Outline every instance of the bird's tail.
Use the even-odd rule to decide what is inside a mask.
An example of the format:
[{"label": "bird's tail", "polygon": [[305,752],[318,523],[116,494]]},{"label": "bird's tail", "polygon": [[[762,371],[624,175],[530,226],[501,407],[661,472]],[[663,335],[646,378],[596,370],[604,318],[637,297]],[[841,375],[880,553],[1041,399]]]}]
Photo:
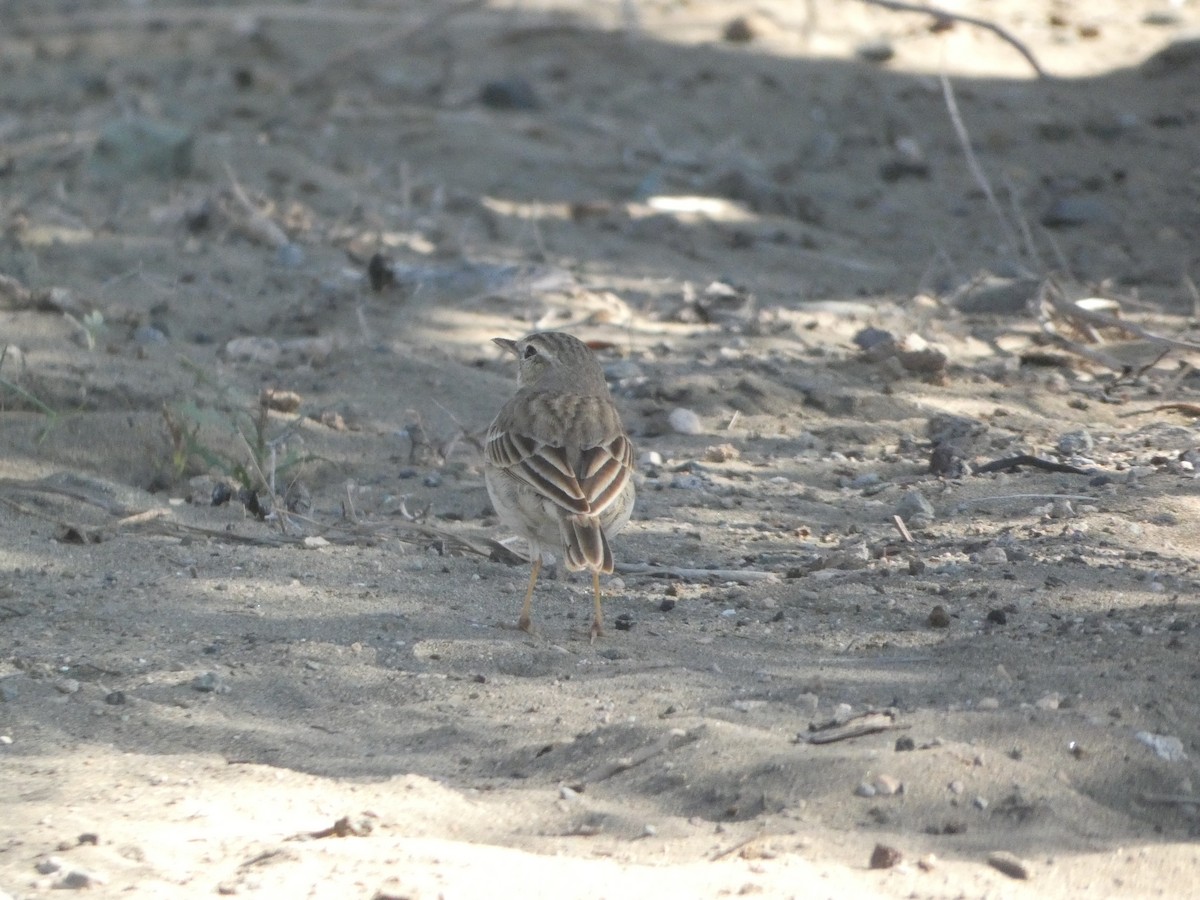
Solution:
[{"label": "bird's tail", "polygon": [[605,573],[611,573],[615,565],[610,545],[598,519],[594,516],[576,515],[567,517],[563,521],[563,539],[567,568],[573,571],[585,569]]}]

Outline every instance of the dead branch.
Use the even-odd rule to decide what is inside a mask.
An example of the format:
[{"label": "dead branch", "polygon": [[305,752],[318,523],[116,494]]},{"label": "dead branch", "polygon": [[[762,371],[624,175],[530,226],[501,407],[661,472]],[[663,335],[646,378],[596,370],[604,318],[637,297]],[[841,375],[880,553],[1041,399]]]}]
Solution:
[{"label": "dead branch", "polygon": [[964,14],[952,12],[939,8],[894,0],[861,0],[863,2],[893,11],[918,13],[932,17],[941,22],[957,21],[990,31],[1016,49],[1027,61],[1040,78],[1047,78],[1051,77],[1041,66],[1033,54],[1024,43],[1004,27],[988,20]]},{"label": "dead branch", "polygon": [[1014,229],[1004,213],[989,180],[973,150],[969,134],[958,108],[952,85],[946,73],[942,70],[940,78],[944,101],[954,129],[962,149],[969,170],[985,196],[989,206],[993,210],[1006,240],[1013,251],[1018,252],[1020,248],[1020,242]]},{"label": "dead branch", "polygon": [[[1036,300],[1040,303],[1042,319],[1048,319],[1047,307],[1084,332],[1094,334],[1096,328],[1114,329],[1164,348],[1200,352],[1200,344],[1180,340],[1160,335],[1132,322],[1083,306],[1077,301],[1069,301],[1055,280],[1051,278],[1044,282]],[[1116,369],[1124,368],[1124,364],[1117,363]]]},{"label": "dead branch", "polygon": [[440,10],[416,25],[407,25],[386,30],[381,34],[375,34],[366,41],[356,43],[337,53],[298,78],[293,84],[293,89],[300,92],[313,88],[321,82],[330,72],[338,70],[364,57],[376,54],[424,35],[459,15],[484,6],[484,0],[464,0]]},{"label": "dead branch", "polygon": [[896,722],[894,714],[887,712],[870,712],[845,723],[817,727],[806,734],[802,733],[797,735],[796,742],[818,745],[842,741],[890,730],[901,730],[910,727]]},{"label": "dead branch", "polygon": [[749,584],[777,580],[779,576],[775,573],[757,570],[688,568],[669,566],[654,566],[646,564],[636,564],[618,563],[616,569],[618,573],[624,575],[648,575],[654,577],[676,578],[687,581],[706,581],[713,579]]}]

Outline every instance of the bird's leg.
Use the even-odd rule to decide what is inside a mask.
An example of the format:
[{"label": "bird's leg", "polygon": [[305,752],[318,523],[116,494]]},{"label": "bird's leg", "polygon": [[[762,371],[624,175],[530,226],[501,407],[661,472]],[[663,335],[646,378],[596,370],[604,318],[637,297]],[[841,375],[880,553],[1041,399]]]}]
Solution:
[{"label": "bird's leg", "polygon": [[603,627],[599,575],[598,571],[592,571],[594,594],[594,616],[590,631],[590,641],[593,643],[596,637],[603,634]]},{"label": "bird's leg", "polygon": [[540,552],[533,555],[530,580],[524,602],[517,625],[522,631],[531,632],[531,607],[534,590],[542,565],[542,557]]}]

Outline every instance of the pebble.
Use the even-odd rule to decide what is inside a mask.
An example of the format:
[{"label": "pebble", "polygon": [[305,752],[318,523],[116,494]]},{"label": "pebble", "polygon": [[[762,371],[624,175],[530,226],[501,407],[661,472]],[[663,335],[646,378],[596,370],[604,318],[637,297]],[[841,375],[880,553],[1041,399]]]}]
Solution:
[{"label": "pebble", "polygon": [[194,139],[190,132],[174,124],[156,121],[141,117],[121,117],[103,126],[88,164],[91,173],[103,179],[123,179],[143,177],[174,178],[186,176],[192,168]]},{"label": "pebble", "polygon": [[862,43],[856,49],[855,54],[862,60],[875,63],[883,63],[892,59],[895,54],[894,48],[888,41],[880,39]]},{"label": "pebble", "polygon": [[60,889],[82,890],[106,884],[108,880],[105,876],[99,873],[83,869],[72,869],[54,884],[55,888]]},{"label": "pebble", "polygon": [[979,555],[979,562],[985,565],[995,565],[1004,564],[1009,561],[1008,555],[1004,548],[995,546],[991,546],[984,549]]},{"label": "pebble", "polygon": [[51,856],[40,860],[36,863],[35,868],[38,873],[44,875],[54,874],[62,870],[65,864],[61,857]]},{"label": "pebble", "polygon": [[758,22],[752,16],[742,15],[727,22],[723,30],[722,35],[724,40],[731,43],[746,43],[751,41],[759,35]]},{"label": "pebble", "polygon": [[855,795],[861,797],[868,798],[876,796],[877,792],[875,787],[869,783],[865,782],[860,782],[856,787],[854,791]]},{"label": "pebble", "polygon": [[700,435],[703,431],[703,427],[699,416],[692,410],[685,408],[676,408],[669,414],[668,421],[672,429],[679,434],[690,435]]},{"label": "pebble", "polygon": [[895,337],[891,332],[874,327],[867,327],[862,329],[853,336],[853,341],[862,351],[868,351],[878,346],[896,343]]},{"label": "pebble", "polygon": [[903,495],[895,508],[895,514],[900,516],[907,523],[919,527],[932,522],[934,515],[934,509],[931,503],[917,490],[910,490]]},{"label": "pebble", "polygon": [[1103,201],[1096,197],[1085,195],[1069,195],[1054,199],[1042,217],[1040,222],[1047,228],[1076,227],[1113,221],[1115,217],[1111,208]]},{"label": "pebble", "polygon": [[963,289],[956,305],[961,312],[972,314],[1020,315],[1026,314],[1030,298],[1036,293],[1039,285],[1038,280],[1025,278],[1003,278],[995,276],[989,276]]},{"label": "pebble", "polygon": [[280,265],[286,268],[296,268],[304,264],[306,258],[304,250],[301,246],[290,241],[281,245],[276,251],[276,262]]},{"label": "pebble", "polygon": [[673,477],[670,483],[671,488],[690,490],[702,490],[705,486],[704,481],[700,476],[693,474],[681,474]]},{"label": "pebble", "polygon": [[1029,869],[1023,861],[1012,853],[1002,851],[998,851],[989,854],[987,858],[987,864],[1013,879],[1027,880],[1030,876]]},{"label": "pebble", "polygon": [[1088,455],[1094,450],[1094,439],[1085,428],[1062,435],[1057,442],[1058,453],[1065,456]]},{"label": "pebble", "polygon": [[948,628],[950,624],[950,615],[947,610],[943,605],[939,604],[933,607],[928,616],[928,624],[933,628]]},{"label": "pebble", "polygon": [[766,705],[766,701],[762,700],[746,699],[732,700],[731,707],[735,710],[741,712],[750,712]]},{"label": "pebble", "polygon": [[1035,702],[1035,708],[1045,711],[1051,711],[1059,709],[1062,702],[1062,696],[1057,692],[1052,692],[1045,695]]},{"label": "pebble", "polygon": [[226,359],[236,362],[246,362],[268,367],[276,365],[282,356],[282,349],[278,341],[268,337],[249,336],[231,339],[225,346],[224,353]]},{"label": "pebble", "polygon": [[893,776],[886,774],[881,774],[874,779],[872,786],[879,796],[892,796],[904,793],[904,787],[903,782]]},{"label": "pebble", "polygon": [[1070,501],[1064,498],[1058,498],[1052,502],[1049,514],[1050,518],[1055,519],[1064,519],[1073,518],[1077,515]]},{"label": "pebble", "polygon": [[531,83],[520,76],[487,81],[481,88],[479,98],[483,105],[492,109],[510,111],[535,111],[542,105]]},{"label": "pebble", "polygon": [[965,790],[965,784],[960,780],[954,780],[949,783],[948,787],[951,793],[957,795],[961,795]]},{"label": "pebble", "polygon": [[884,869],[896,866],[903,858],[902,853],[896,848],[881,844],[876,844],[871,855],[869,865],[870,869]]},{"label": "pebble", "polygon": [[1142,731],[1135,734],[1136,739],[1154,751],[1157,756],[1169,762],[1179,762],[1188,760],[1183,743],[1179,737]]},{"label": "pebble", "polygon": [[81,688],[79,681],[75,679],[68,678],[59,680],[55,684],[55,689],[64,694],[70,695],[78,692]]},{"label": "pebble", "polygon": [[190,685],[195,691],[206,693],[227,693],[231,690],[220,676],[213,672],[207,672],[193,678]]},{"label": "pebble", "polygon": [[638,461],[640,467],[657,467],[662,466],[664,461],[662,456],[658,451],[648,450],[641,453]]},{"label": "pebble", "polygon": [[135,343],[142,345],[147,345],[166,344],[168,341],[166,334],[158,328],[151,326],[140,326],[133,332],[133,339]]}]

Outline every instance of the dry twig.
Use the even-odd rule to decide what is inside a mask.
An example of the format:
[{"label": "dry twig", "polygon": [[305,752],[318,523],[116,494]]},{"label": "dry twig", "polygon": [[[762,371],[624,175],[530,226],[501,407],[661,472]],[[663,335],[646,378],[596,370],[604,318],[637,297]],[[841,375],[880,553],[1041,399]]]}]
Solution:
[{"label": "dry twig", "polygon": [[1034,55],[1024,43],[1003,27],[988,20],[964,14],[952,12],[939,8],[894,0],[861,0],[863,2],[893,11],[923,14],[942,22],[956,21],[975,26],[990,31],[1015,48],[1029,63],[1038,76],[1042,78],[1050,78],[1049,74],[1043,69]]}]

